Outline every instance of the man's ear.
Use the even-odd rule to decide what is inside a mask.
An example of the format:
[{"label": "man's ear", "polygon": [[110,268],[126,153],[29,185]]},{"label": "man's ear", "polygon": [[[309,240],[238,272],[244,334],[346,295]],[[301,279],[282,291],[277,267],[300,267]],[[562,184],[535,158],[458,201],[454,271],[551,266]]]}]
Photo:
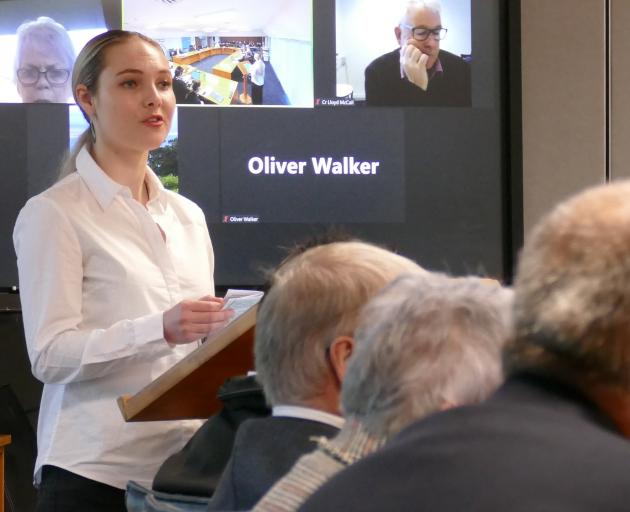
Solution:
[{"label": "man's ear", "polygon": [[439,407],[439,411],[444,411],[458,406],[457,404],[448,400],[446,400],[442,402]]},{"label": "man's ear", "polygon": [[403,41],[402,43],[401,38],[402,32],[399,26],[396,26],[394,30],[396,38],[396,39],[400,45],[401,46],[403,46]]},{"label": "man's ear", "polygon": [[329,355],[332,367],[338,382],[340,387],[345,375],[348,360],[353,351],[355,342],[351,336],[339,336],[334,340],[329,349]]},{"label": "man's ear", "polygon": [[91,118],[92,118],[95,112],[94,103],[94,99],[92,94],[84,84],[79,84],[76,88],[76,93],[77,101],[82,110]]}]

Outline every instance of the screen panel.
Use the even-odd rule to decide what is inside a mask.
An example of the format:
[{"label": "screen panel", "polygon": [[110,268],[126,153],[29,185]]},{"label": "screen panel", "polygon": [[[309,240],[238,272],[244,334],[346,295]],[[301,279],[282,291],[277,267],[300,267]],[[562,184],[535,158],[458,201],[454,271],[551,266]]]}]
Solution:
[{"label": "screen panel", "polygon": [[0,102],[17,103],[37,103],[42,102],[73,103],[71,87],[71,71],[77,54],[87,41],[106,29],[105,3],[100,0],[58,0],[54,2],[43,0],[3,0],[0,4],[0,94]]},{"label": "screen panel", "polygon": [[[333,225],[374,242],[386,244],[415,259],[427,267],[457,273],[481,273],[502,277],[504,270],[503,247],[505,117],[502,93],[506,63],[502,60],[502,1],[441,1],[449,32],[445,42],[454,35],[449,51],[465,62],[470,71],[469,105],[401,106],[369,106],[360,91],[366,67],[383,52],[390,53],[396,44],[394,10],[379,35],[384,40],[357,57],[346,47],[345,63],[348,68],[360,68],[350,75],[352,96],[340,97],[339,84],[346,71],[339,65],[340,33],[349,41],[366,22],[377,23],[381,17],[370,1],[324,0],[314,6],[313,46],[314,56],[314,108],[285,110],[277,108],[200,109],[180,105],[180,143],[189,148],[211,145],[203,149],[205,158],[186,157],[180,166],[182,192],[192,197],[206,212],[217,255],[217,284],[259,284],[262,279],[259,269],[271,266],[281,257],[281,247]],[[313,159],[324,156],[340,163],[337,175],[316,175]],[[356,162],[378,163],[376,174],[361,174]],[[197,176],[188,188],[186,176]],[[198,177],[209,176],[204,188]],[[376,35],[376,27],[365,32]],[[196,129],[183,131],[189,124]]]},{"label": "screen panel", "polygon": [[[220,286],[262,284],[262,269],[275,265],[283,255],[283,247],[335,226],[373,242],[385,244],[431,268],[456,273],[481,273],[501,277],[505,270],[503,239],[505,202],[504,183],[507,134],[505,107],[501,93],[505,86],[507,64],[500,47],[505,35],[504,0],[442,0],[443,24],[449,31],[445,42],[461,30],[460,45],[447,51],[464,56],[470,71],[470,106],[369,106],[361,96],[362,67],[396,48],[395,19],[382,16],[383,28],[371,28],[365,32],[379,35],[379,48],[365,50],[362,62],[350,51],[347,40],[363,25],[368,10],[373,23],[379,20],[370,1],[318,0],[313,6],[309,1],[310,27],[311,75],[300,78],[309,99],[289,106],[279,103],[252,107],[247,103],[178,105],[177,137],[170,136],[172,154],[160,156],[164,160],[176,154],[176,182],[179,191],[199,204],[205,212],[216,253],[216,283]],[[289,14],[286,22],[264,26],[255,34],[233,29],[229,34],[197,34],[220,45],[221,37],[240,38],[250,37],[270,41],[303,37],[286,29],[292,19]],[[16,166],[29,172],[28,155],[40,151],[30,138],[26,113],[22,132],[6,134],[25,156]],[[81,124],[65,111],[65,117],[48,119],[60,129],[78,134]],[[339,67],[338,54],[343,44],[352,96],[339,96],[340,77],[346,80],[346,70]],[[3,253],[6,283],[15,283],[14,256],[10,242]],[[275,67],[291,45],[269,45],[266,64]],[[238,3],[229,1],[203,3],[220,11]],[[20,194],[33,195],[28,186],[34,179],[27,176],[15,187],[28,187]],[[262,99],[273,93],[272,84],[265,82]],[[13,220],[18,213],[14,204],[4,217]],[[41,105],[15,106],[41,111]],[[445,15],[456,11],[459,21]],[[338,35],[348,31],[345,43]],[[55,157],[60,158],[68,139]],[[156,4],[178,5],[154,0]],[[254,38],[248,46],[257,48]],[[154,159],[151,166],[162,165]]]}]

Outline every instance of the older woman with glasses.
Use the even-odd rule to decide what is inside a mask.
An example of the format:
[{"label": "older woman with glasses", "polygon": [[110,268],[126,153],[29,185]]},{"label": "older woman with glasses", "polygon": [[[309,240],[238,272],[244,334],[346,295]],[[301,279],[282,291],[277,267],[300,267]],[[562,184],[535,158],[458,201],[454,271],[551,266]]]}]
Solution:
[{"label": "older woman with glasses", "polygon": [[62,25],[47,17],[40,17],[36,20],[23,23],[17,30],[17,49],[15,59],[15,74],[17,89],[24,103],[45,102],[71,102],[72,94],[70,76],[75,58],[75,51],[67,31]]}]

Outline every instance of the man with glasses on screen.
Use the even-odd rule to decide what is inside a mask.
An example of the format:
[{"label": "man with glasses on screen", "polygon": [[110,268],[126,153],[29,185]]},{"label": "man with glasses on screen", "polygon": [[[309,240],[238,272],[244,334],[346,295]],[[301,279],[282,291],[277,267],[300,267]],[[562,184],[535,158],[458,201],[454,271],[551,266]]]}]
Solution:
[{"label": "man with glasses on screen", "polygon": [[75,58],[75,51],[69,36],[64,27],[49,17],[40,17],[36,20],[24,23],[17,29],[17,46],[15,60],[15,76],[17,89],[24,103],[47,102],[63,103],[72,101],[71,81],[70,77]]},{"label": "man with glasses on screen", "polygon": [[440,48],[440,41],[447,35],[447,28],[443,27],[441,21],[441,6],[436,0],[412,0],[407,3],[405,12],[394,33],[401,47],[374,60],[365,70],[365,82],[366,104],[378,106],[471,106],[469,65],[461,58]]}]

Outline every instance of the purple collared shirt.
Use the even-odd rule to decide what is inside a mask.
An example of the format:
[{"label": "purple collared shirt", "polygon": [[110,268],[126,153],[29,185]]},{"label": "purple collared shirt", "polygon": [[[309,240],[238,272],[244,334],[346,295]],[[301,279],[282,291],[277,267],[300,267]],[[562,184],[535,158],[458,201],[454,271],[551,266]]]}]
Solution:
[{"label": "purple collared shirt", "polygon": [[437,73],[441,73],[443,72],[443,68],[440,60],[439,57],[438,57],[434,65],[431,69],[428,70],[428,75],[430,81]]}]

